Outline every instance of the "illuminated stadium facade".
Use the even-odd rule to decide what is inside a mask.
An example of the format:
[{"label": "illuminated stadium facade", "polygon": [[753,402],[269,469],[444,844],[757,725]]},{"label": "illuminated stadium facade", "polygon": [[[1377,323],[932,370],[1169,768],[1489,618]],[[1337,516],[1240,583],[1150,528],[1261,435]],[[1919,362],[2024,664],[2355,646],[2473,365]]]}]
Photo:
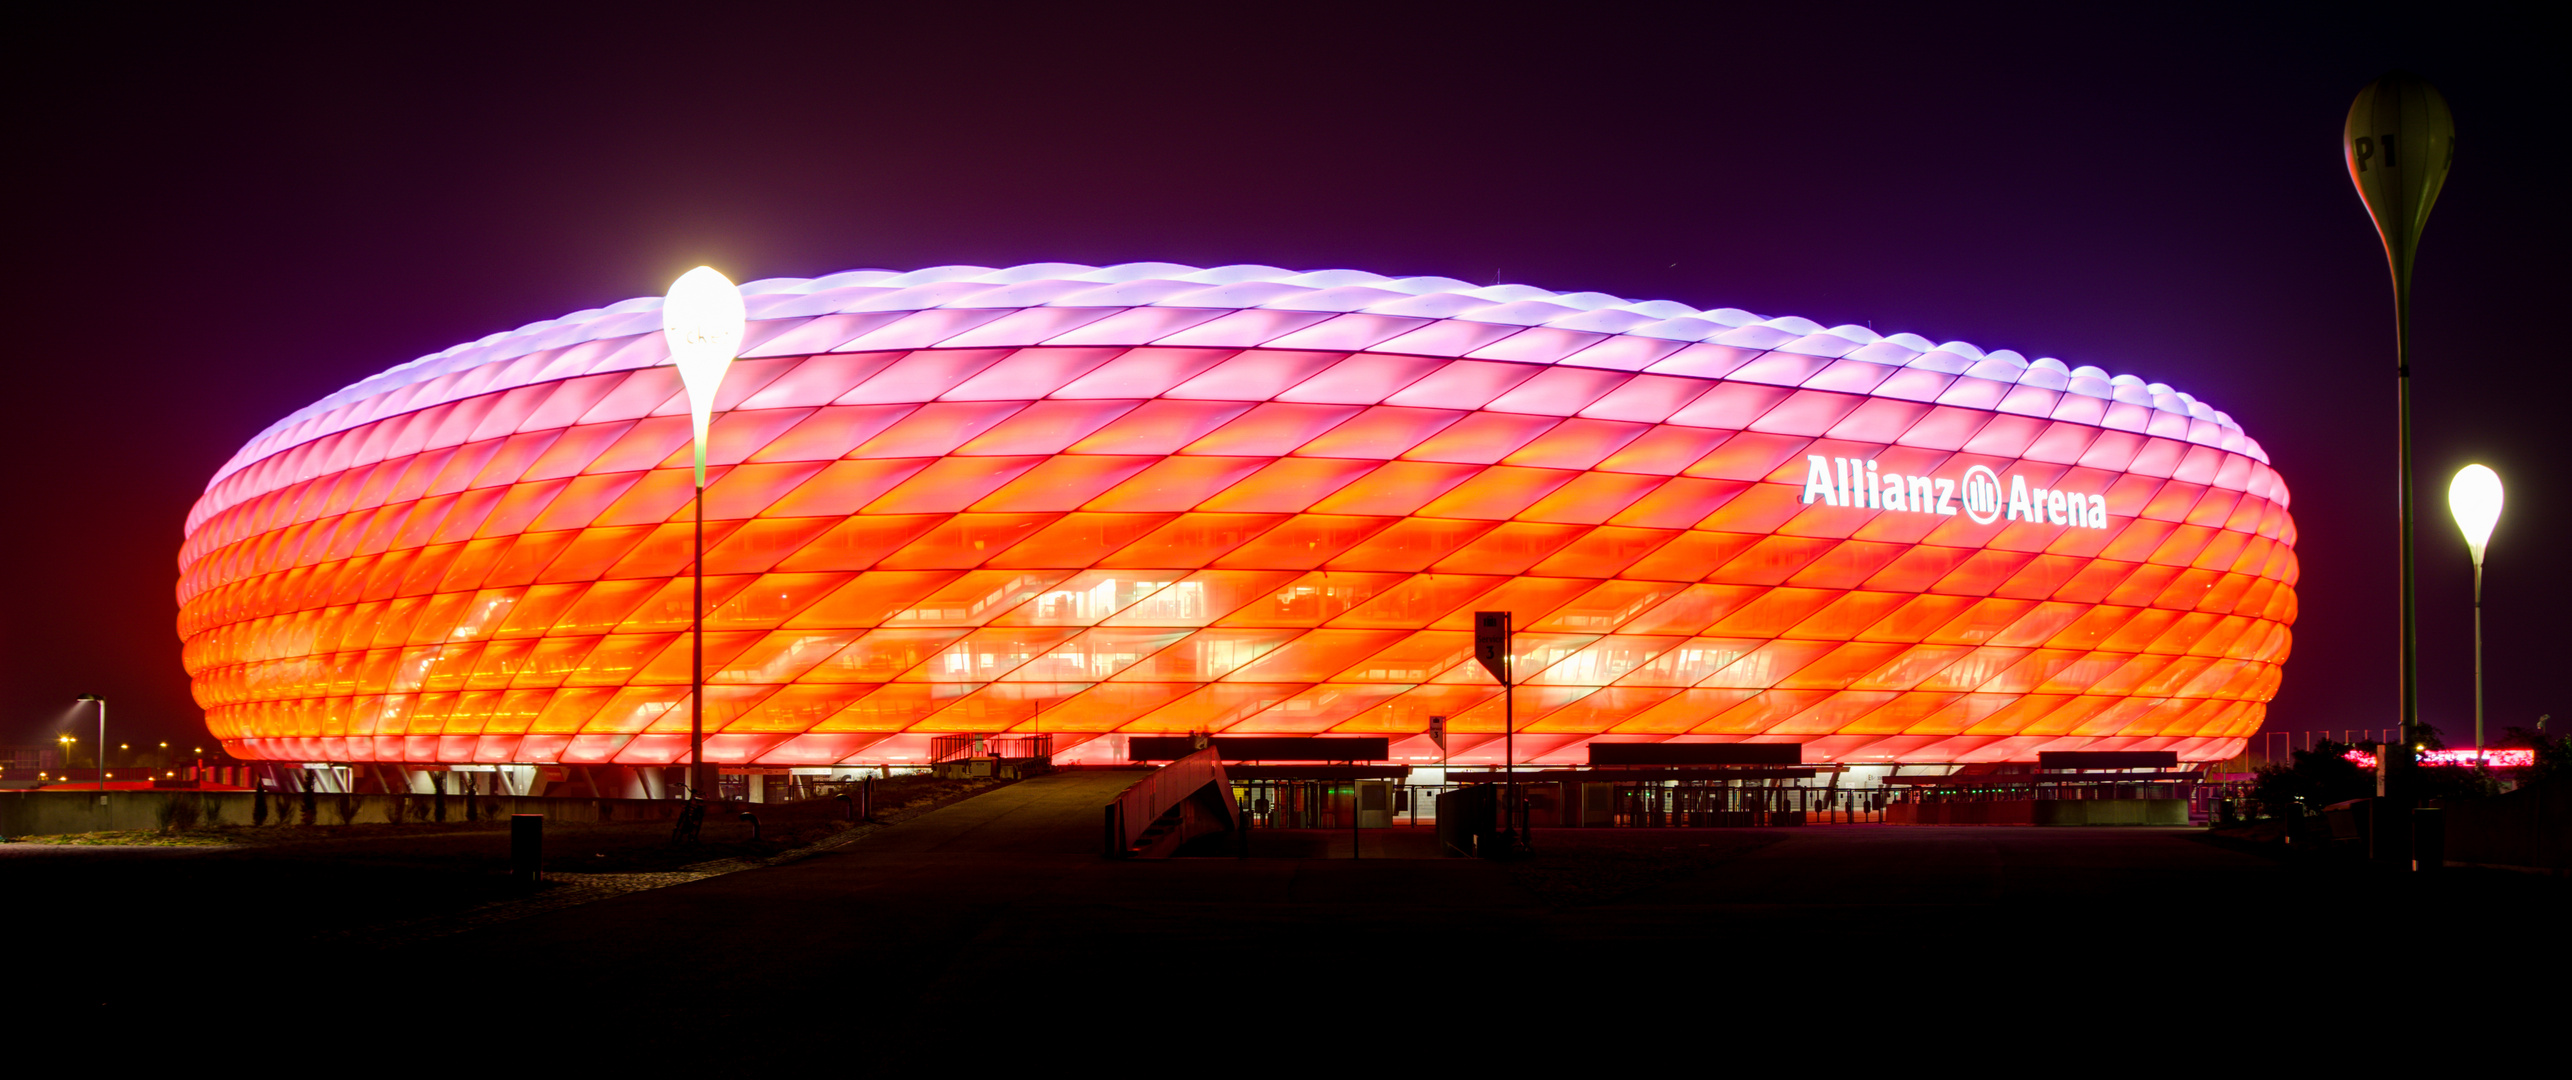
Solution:
[{"label": "illuminated stadium facade", "polygon": [[[1720,309],[1345,271],[1040,264],[749,282],[749,336],[720,393],[707,501],[707,757],[731,767],[921,762],[938,733],[1044,732],[1068,762],[1121,759],[1125,734],[1383,734],[1397,760],[1431,759],[1429,718],[1447,716],[1458,763],[1498,760],[1501,688],[1472,658],[1472,611],[1515,612],[1519,760],[1570,763],[1592,738],[1795,741],[1809,763],[2029,761],[2041,750],[2173,750],[2186,762],[2234,755],[2276,691],[2297,602],[2287,490],[2230,418],[2161,384],[2002,351]],[[188,519],[178,592],[185,662],[212,731],[235,756],[279,761],[663,766],[686,759],[690,422],[653,297],[498,334],[368,378],[277,423],[221,469]]]}]

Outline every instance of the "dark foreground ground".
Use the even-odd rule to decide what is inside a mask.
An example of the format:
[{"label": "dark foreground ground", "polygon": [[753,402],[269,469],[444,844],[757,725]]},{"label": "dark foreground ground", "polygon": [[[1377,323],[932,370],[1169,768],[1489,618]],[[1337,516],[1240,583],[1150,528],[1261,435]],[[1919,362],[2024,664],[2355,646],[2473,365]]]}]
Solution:
[{"label": "dark foreground ground", "polygon": [[[569,875],[530,898],[465,859],[422,860],[355,843],[345,852],[0,847],[12,918],[26,946],[12,996],[44,1013],[143,1016],[180,1004],[192,1016],[222,1000],[207,978],[257,984],[264,1011],[284,992],[308,997],[295,1011],[353,1021],[301,1029],[323,1040],[417,1011],[477,1029],[519,1014],[526,1033],[612,1030],[619,1047],[703,1051],[709,1039],[1123,1038],[1140,1030],[1328,1031],[1344,1022],[1378,1034],[1387,1018],[1504,1039],[1568,1017],[1610,1022],[1780,1014],[1805,1027],[1836,1017],[2093,1009],[2100,1018],[2211,1014],[2326,1001],[2354,986],[2507,972],[2560,982],[2570,890],[2560,880],[2477,870],[2393,877],[2333,863],[2280,861],[2184,830],[1841,826],[1798,829],[1546,832],[1527,862],[1349,856],[1345,836],[1272,834],[1254,853],[1314,856],[1108,862],[1097,855],[1100,806],[1131,774],[1070,773],[1004,786],[783,865]],[[1369,834],[1370,855],[1399,855],[1419,840]],[[2462,958],[2453,943],[2479,933],[2512,942]],[[504,845],[489,833],[443,843]]]}]

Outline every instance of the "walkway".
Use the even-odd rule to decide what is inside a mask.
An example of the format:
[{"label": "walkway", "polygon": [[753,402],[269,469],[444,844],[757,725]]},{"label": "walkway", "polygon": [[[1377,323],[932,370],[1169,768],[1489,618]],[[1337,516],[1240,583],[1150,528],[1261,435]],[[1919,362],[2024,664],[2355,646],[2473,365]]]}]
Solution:
[{"label": "walkway", "polygon": [[1102,849],[1102,807],[1147,774],[1140,771],[1081,770],[1055,773],[1029,779],[969,799],[889,829],[851,845],[851,850],[874,854],[902,853],[1095,855]]}]

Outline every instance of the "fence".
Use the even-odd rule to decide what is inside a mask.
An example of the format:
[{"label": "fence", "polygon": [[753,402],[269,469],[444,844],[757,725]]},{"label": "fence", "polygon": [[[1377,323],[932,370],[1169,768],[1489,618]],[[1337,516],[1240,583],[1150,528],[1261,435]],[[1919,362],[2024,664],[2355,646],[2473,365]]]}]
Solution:
[{"label": "fence", "polygon": [[944,763],[975,758],[994,758],[1006,761],[1050,759],[1055,738],[1051,735],[1010,735],[961,733],[932,737],[930,762]]},{"label": "fence", "polygon": [[2212,774],[2247,774],[2269,764],[2291,765],[2293,752],[2314,750],[2324,740],[2353,745],[2396,740],[2396,729],[2344,729],[2335,731],[2261,732],[2250,736],[2243,752],[2235,757],[2208,764],[2203,771]]}]

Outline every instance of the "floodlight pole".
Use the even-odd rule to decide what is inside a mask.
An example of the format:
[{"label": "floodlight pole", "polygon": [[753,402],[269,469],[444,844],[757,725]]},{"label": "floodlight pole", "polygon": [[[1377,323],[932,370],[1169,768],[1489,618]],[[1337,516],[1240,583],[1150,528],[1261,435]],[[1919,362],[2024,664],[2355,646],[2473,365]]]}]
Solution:
[{"label": "floodlight pole", "polygon": [[704,510],[706,450],[703,438],[695,441],[694,464],[694,534],[692,564],[692,617],[689,793],[692,799],[701,799],[709,786],[706,782],[703,754],[704,635]]},{"label": "floodlight pole", "polygon": [[2473,571],[2474,725],[2474,747],[2477,769],[2484,767],[2484,709],[2483,642],[2481,608],[2482,560],[2477,551]]},{"label": "floodlight pole", "polygon": [[2418,643],[2414,547],[2415,509],[2408,357],[2409,327],[2409,292],[2407,279],[2397,283],[2398,447],[2400,595],[2401,644],[2399,669],[2401,741],[2407,745],[2416,737],[2414,729],[2418,722]]},{"label": "floodlight pole", "polygon": [[2451,482],[2448,495],[2450,510],[2465,540],[2473,569],[2474,740],[2477,768],[2483,767],[2484,733],[2484,697],[2482,659],[2481,589],[2485,556],[2494,526],[2497,522],[2503,505],[2503,489],[2497,474],[2484,465],[2470,464],[2459,470]]},{"label": "floodlight pole", "polygon": [[[98,804],[103,811],[108,802],[105,749],[106,703],[102,695],[81,695],[80,700],[94,703],[97,707],[97,729],[98,747],[96,751],[97,773],[96,789],[99,795]],[[68,768],[69,756],[66,752],[64,765]]]},{"label": "floodlight pole", "polygon": [[1505,745],[1506,798],[1502,810],[1513,848],[1524,848],[1528,839],[1521,834],[1520,823],[1522,819],[1518,812],[1519,791],[1515,775],[1514,724],[1514,611],[1505,617],[1504,629],[1503,678]]},{"label": "floodlight pole", "polygon": [[746,312],[737,286],[711,267],[699,266],[674,281],[662,305],[663,331],[688,400],[693,434],[694,527],[692,569],[691,671],[688,794],[691,801],[704,800],[710,786],[704,756],[704,507],[710,423],[725,371],[737,356],[746,328]]},{"label": "floodlight pole", "polygon": [[2401,641],[2398,672],[2401,747],[2390,752],[2386,768],[2398,798],[2410,795],[2410,746],[2422,737],[2418,705],[2418,642],[2415,588],[2415,508],[2408,355],[2411,287],[2417,248],[2425,222],[2452,164],[2455,134],[2452,117],[2442,96],[2424,79],[2399,71],[2384,75],[2358,92],[2344,123],[2343,153],[2349,176],[2378,231],[2386,255],[2395,297],[2397,380],[2397,423]]}]

